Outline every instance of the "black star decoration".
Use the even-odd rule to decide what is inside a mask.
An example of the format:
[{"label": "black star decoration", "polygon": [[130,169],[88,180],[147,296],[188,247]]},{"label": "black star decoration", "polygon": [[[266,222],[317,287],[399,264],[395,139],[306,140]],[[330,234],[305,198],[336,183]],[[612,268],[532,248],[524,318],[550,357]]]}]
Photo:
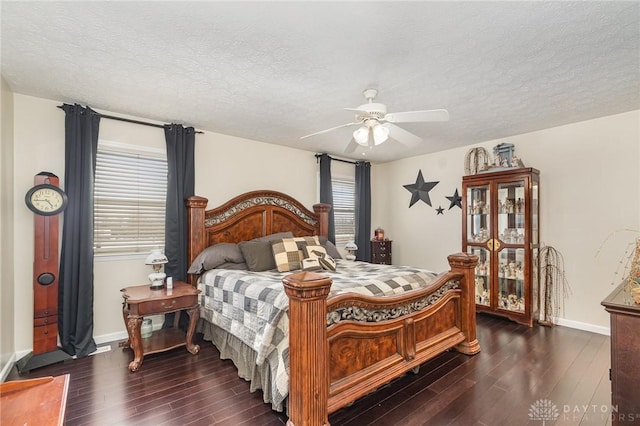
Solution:
[{"label": "black star decoration", "polygon": [[455,206],[459,206],[457,207],[461,208],[461,201],[462,199],[460,195],[459,197],[458,190],[456,189],[454,194],[450,197],[446,197],[450,202],[449,210]]},{"label": "black star decoration", "polygon": [[437,210],[437,215],[441,215],[442,214],[443,216],[444,207],[443,209],[440,205],[436,210]]},{"label": "black star decoration", "polygon": [[420,169],[415,183],[413,184],[404,185],[402,186],[412,193],[412,195],[409,207],[413,206],[418,200],[421,200],[431,207],[431,201],[429,195],[429,191],[435,187],[439,182],[425,182]]}]

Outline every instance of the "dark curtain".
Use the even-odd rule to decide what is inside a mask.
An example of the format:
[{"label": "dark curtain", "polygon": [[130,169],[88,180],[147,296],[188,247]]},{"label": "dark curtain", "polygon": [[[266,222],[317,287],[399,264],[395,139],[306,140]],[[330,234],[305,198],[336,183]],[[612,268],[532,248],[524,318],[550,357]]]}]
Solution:
[{"label": "dark curtain", "polygon": [[186,128],[178,124],[165,125],[165,133],[167,152],[168,173],[165,224],[165,254],[169,260],[165,267],[165,273],[175,281],[179,280],[186,281],[188,268],[187,249],[188,241],[186,199],[194,194],[194,157],[195,131],[193,127]]},{"label": "dark curtain", "polygon": [[71,356],[84,357],[97,349],[93,336],[93,217],[93,195],[94,177],[100,118],[99,114],[89,108],[78,105],[65,104],[61,107],[65,113],[65,190],[68,196],[68,202],[64,215],[60,264],[58,321],[59,332],[62,349]]},{"label": "dark curtain", "polygon": [[[320,166],[320,202],[328,204],[333,205],[332,179],[331,176],[331,157],[325,153],[319,156]],[[329,211],[328,240],[335,244],[335,217],[333,208]]]},{"label": "dark curtain", "polygon": [[356,161],[355,176],[355,219],[356,223],[355,238],[355,242],[358,247],[356,254],[356,259],[369,262],[371,255],[370,239],[371,225],[371,198],[370,175],[370,163],[365,161]]}]

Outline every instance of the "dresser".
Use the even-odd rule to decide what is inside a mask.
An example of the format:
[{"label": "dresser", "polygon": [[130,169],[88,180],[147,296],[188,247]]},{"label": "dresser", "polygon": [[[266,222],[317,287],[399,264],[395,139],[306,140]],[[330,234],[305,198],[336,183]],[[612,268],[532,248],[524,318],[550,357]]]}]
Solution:
[{"label": "dresser", "polygon": [[612,407],[617,407],[616,411],[612,413],[612,425],[618,425],[636,424],[640,419],[640,399],[638,395],[638,385],[640,381],[640,365],[637,360],[640,349],[640,305],[630,301],[629,292],[624,289],[628,283],[624,282],[601,303],[610,314],[611,334],[611,368],[610,372],[611,384],[611,401]]},{"label": "dresser", "polygon": [[392,265],[392,241],[386,239],[384,240],[371,240],[371,263],[378,264]]}]

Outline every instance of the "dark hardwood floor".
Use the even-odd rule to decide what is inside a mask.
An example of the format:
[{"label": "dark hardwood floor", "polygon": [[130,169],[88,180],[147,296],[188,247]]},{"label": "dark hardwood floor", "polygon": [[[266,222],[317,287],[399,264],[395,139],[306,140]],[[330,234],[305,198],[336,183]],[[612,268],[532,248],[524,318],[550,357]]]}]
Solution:
[{"label": "dark hardwood floor", "polygon": [[[478,332],[482,352],[472,358],[450,351],[423,365],[418,374],[408,374],[330,416],[331,425],[559,425],[610,425],[609,337],[563,327],[527,327],[494,317],[478,315]],[[183,348],[146,357],[139,373],[130,373],[127,368],[133,353],[114,342],[110,351],[41,368],[20,377],[14,367],[7,380],[12,380],[70,373],[71,377],[65,420],[65,425],[281,425],[286,423],[286,415],[272,411],[262,400],[261,392],[250,393],[248,383],[239,378],[232,362],[220,360],[218,351],[208,342],[201,342],[201,352],[194,357]]]}]

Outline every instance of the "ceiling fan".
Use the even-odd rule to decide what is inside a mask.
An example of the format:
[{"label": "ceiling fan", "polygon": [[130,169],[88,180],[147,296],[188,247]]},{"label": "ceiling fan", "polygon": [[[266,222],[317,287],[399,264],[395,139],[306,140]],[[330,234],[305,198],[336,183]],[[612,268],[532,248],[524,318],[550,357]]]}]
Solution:
[{"label": "ceiling fan", "polygon": [[422,142],[421,138],[395,124],[396,123],[449,121],[449,111],[442,109],[387,113],[387,108],[385,104],[373,102],[377,94],[377,90],[369,88],[362,93],[368,102],[355,108],[344,108],[355,113],[355,121],[303,136],[301,139],[328,132],[341,128],[356,125],[360,126],[353,133],[353,137],[345,149],[344,153],[352,153],[359,146],[370,147],[379,145],[391,138],[405,145],[414,146]]}]

